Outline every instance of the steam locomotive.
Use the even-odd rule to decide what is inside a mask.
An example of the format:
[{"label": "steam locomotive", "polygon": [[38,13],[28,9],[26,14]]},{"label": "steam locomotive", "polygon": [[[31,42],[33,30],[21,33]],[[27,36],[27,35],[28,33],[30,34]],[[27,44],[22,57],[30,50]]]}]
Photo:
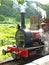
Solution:
[{"label": "steam locomotive", "polygon": [[[44,55],[46,51],[44,50],[45,46],[45,43],[41,40],[40,35],[40,31],[38,30],[29,30],[24,28],[23,30],[24,24],[25,22],[24,21],[25,19],[24,18],[24,14],[22,13],[21,12],[22,16],[22,29],[18,24],[18,28],[16,34],[15,33],[16,46],[9,47],[11,46],[7,47],[7,50],[4,50],[3,48],[2,52],[5,56],[7,52],[8,53],[12,53],[11,54],[14,59],[19,59],[23,58],[34,57],[36,55]],[[49,19],[48,22],[45,24],[48,24],[49,26]],[[47,46],[46,47],[47,49]],[[45,51],[45,52],[44,53],[44,51]],[[23,22],[24,22],[24,23],[23,23]]]},{"label": "steam locomotive", "polygon": [[14,59],[26,58],[31,57],[35,55],[42,55],[42,51],[44,47],[44,43],[40,41],[42,40],[40,38],[39,31],[38,30],[34,30],[34,31],[20,28],[19,24],[18,27],[18,29],[15,35],[16,45],[16,46],[11,47],[7,47],[7,50],[5,50],[3,49],[2,51],[5,56],[7,52],[8,53],[12,53],[11,54]]}]

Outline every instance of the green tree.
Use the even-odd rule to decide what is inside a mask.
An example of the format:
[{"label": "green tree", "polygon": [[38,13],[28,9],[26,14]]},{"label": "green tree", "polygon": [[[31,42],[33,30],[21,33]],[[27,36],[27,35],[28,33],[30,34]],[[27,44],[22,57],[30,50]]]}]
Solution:
[{"label": "green tree", "polygon": [[5,16],[1,15],[0,16],[0,21],[4,21],[5,20]]},{"label": "green tree", "polygon": [[23,5],[24,1],[25,0],[16,0],[18,3]]},{"label": "green tree", "polygon": [[[31,5],[32,2],[27,1],[27,4],[26,15],[27,18],[30,18],[30,16],[36,16],[37,14],[37,16],[42,14],[39,12],[32,6]],[[36,3],[36,2],[35,1],[35,3]]]},{"label": "green tree", "polygon": [[13,1],[11,0],[1,0],[0,12],[0,14],[2,14],[8,16],[13,16],[13,11],[14,13],[13,8]]},{"label": "green tree", "polygon": [[21,21],[21,17],[20,13],[18,14],[17,14],[15,19],[17,20],[15,21]]},{"label": "green tree", "polygon": [[46,11],[46,18],[48,18],[49,20],[49,4],[45,4],[41,7]]}]

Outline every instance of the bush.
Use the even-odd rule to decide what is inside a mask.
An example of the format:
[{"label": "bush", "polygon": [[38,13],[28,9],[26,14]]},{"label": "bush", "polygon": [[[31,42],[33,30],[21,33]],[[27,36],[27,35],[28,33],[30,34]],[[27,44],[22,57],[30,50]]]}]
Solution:
[{"label": "bush", "polygon": [[4,21],[5,20],[5,16],[1,15],[0,16],[0,21]]},{"label": "bush", "polygon": [[21,15],[19,14],[17,14],[15,19],[17,20],[15,21],[21,21]]}]

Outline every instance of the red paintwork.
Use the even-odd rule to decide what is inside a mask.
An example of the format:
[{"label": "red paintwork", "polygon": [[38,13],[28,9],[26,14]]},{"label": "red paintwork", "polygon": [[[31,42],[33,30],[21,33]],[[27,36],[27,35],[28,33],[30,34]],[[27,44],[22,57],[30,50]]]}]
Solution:
[{"label": "red paintwork", "polygon": [[19,49],[14,47],[7,47],[7,52],[10,53],[14,52],[18,53],[18,54],[17,58],[21,58],[22,57],[27,58],[28,56],[28,50]]},{"label": "red paintwork", "polygon": [[[7,52],[9,53],[13,53],[14,52],[18,53],[18,56],[15,58],[19,59],[24,58],[28,58],[30,56],[31,57],[35,55],[36,53],[36,51],[31,51],[30,54],[28,50],[22,50],[17,48],[11,47],[7,47]],[[28,54],[29,54],[29,55],[28,56]]]}]

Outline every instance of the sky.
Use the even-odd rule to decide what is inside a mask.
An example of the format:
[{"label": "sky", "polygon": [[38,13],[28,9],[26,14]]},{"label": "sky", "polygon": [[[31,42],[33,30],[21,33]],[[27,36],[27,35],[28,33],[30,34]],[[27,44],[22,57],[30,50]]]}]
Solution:
[{"label": "sky", "polygon": [[43,4],[47,4],[49,1],[49,0],[35,0],[42,3]]},{"label": "sky", "polygon": [[30,1],[37,1],[43,4],[45,4],[49,3],[49,0],[27,0]]}]

